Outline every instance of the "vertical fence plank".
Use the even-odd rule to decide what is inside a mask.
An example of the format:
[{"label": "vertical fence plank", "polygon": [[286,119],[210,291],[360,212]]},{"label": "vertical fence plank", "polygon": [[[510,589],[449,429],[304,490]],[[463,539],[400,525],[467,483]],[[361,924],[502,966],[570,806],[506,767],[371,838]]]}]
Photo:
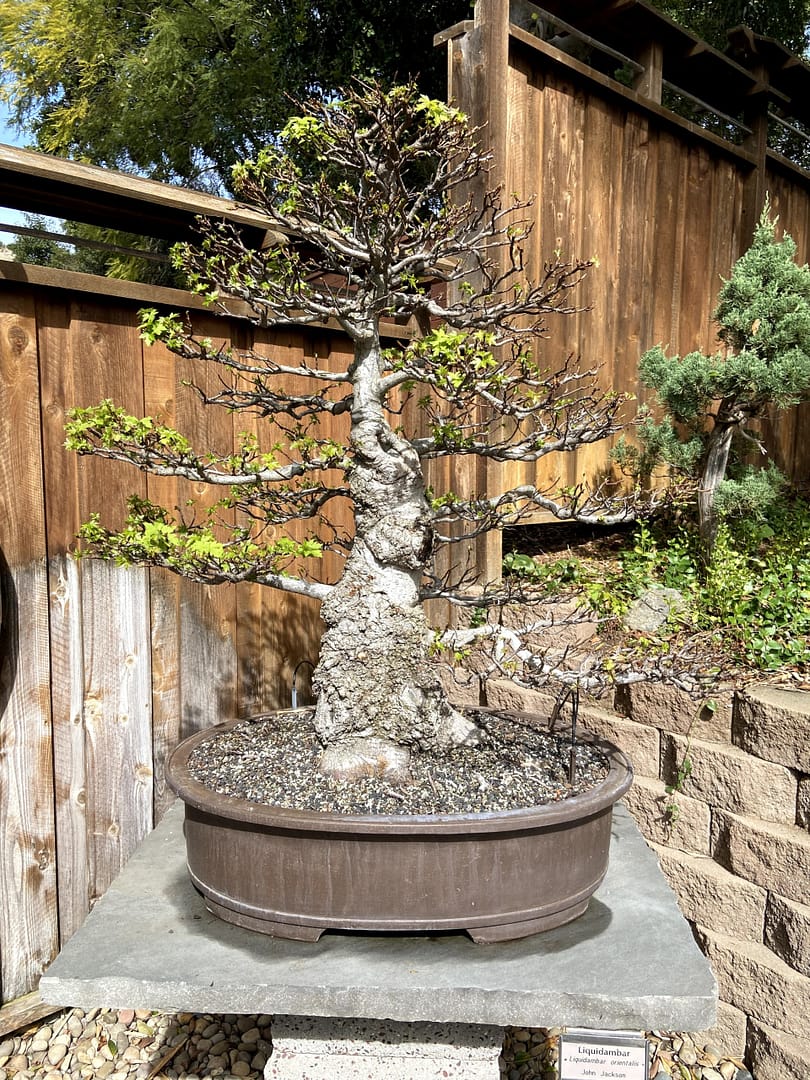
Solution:
[{"label": "vertical fence plank", "polygon": [[[165,767],[169,755],[180,739],[182,703],[180,626],[179,621],[181,582],[175,575],[160,569],[150,571],[150,602],[152,705],[152,754],[154,774],[154,819],[158,822],[175,799],[165,779]],[[144,413],[172,427],[176,425],[176,402],[178,390],[178,361],[161,343],[142,347],[144,391]],[[147,497],[153,502],[172,508],[180,503],[179,484],[174,478],[146,476]]]},{"label": "vertical fence plank", "polygon": [[[256,586],[238,589],[237,648],[239,667],[239,710],[241,714],[290,705],[293,671],[301,660],[316,661],[321,630],[318,602]],[[257,334],[256,351],[293,366],[305,359],[314,366],[337,370],[347,368],[352,358],[351,346],[343,341],[335,349],[332,336],[321,333],[304,334],[300,331],[275,331]],[[351,523],[342,501],[331,501],[320,519],[292,523],[289,531],[299,539],[314,533],[328,539],[332,527],[346,534],[350,533]],[[258,438],[260,445],[269,446],[289,438],[269,421],[242,415],[237,425],[240,430],[248,430]],[[321,561],[310,560],[309,572],[320,580],[333,581],[342,569],[342,559],[327,552]],[[347,420],[321,423],[317,436],[329,435],[340,440],[347,438]],[[303,664],[298,677],[299,703],[308,702],[310,668]],[[288,390],[304,392],[312,390],[311,381],[300,378],[286,382]]]},{"label": "vertical fence plank", "polygon": [[149,659],[148,572],[141,568],[123,568],[96,560],[84,567],[83,587],[85,678],[84,721],[87,744],[87,814],[89,865],[94,898],[102,895],[153,823],[151,730],[150,725],[151,685]]},{"label": "vertical fence plank", "polygon": [[40,368],[42,385],[42,425],[49,589],[51,678],[60,941],[63,945],[80,926],[89,908],[92,893],[88,857],[86,807],[87,797],[85,731],[83,721],[84,673],[82,618],[81,568],[71,553],[79,523],[77,492],[78,459],[64,449],[66,411],[74,403],[73,368],[70,347],[70,301],[65,295],[41,294],[38,298]]},{"label": "vertical fence plank", "polygon": [[[128,569],[89,559],[82,564],[83,649],[84,655],[84,722],[86,746],[88,857],[92,893],[101,895],[153,823],[149,574],[142,568]],[[71,310],[71,357],[77,405],[89,405],[107,397],[135,415],[143,410],[143,379],[141,349],[133,312],[100,303],[76,301]],[[124,516],[126,493],[146,494],[142,475],[124,465],[93,458],[82,458],[78,469],[79,514],[82,520],[99,510],[106,525],[119,526]]]},{"label": "vertical fence plank", "polygon": [[[679,193],[684,212],[684,239],[682,247],[682,267],[678,350],[681,356],[700,348],[712,352],[716,349],[716,327],[712,322],[711,316],[720,282],[715,270],[714,255],[711,244],[713,215],[715,211],[714,188],[715,171],[710,153],[702,146],[692,146],[687,156],[685,187]],[[699,236],[702,242],[695,240]]]},{"label": "vertical fence plank", "polygon": [[152,761],[154,773],[154,814],[156,824],[174,801],[174,797],[166,781],[166,763],[171,752],[180,740],[182,701],[180,674],[179,594],[180,583],[168,572],[153,569],[150,573],[152,706]]},{"label": "vertical fence plank", "polygon": [[[787,411],[771,408],[761,426],[771,458],[780,469],[806,488],[810,481],[810,441],[806,434],[810,420],[810,404],[805,403]],[[810,198],[773,164],[768,172],[766,188],[771,200],[771,214],[778,217],[777,235],[787,231],[797,245],[796,260],[802,265],[810,261]]]},{"label": "vertical fence plank", "polygon": [[[638,206],[649,206],[655,189],[654,163],[651,159],[649,122],[644,116],[630,114],[624,129],[622,199],[617,209],[619,246],[617,266],[617,289],[624,298],[615,313],[616,339],[616,369],[609,374],[613,387],[618,390],[636,386],[638,379],[638,361],[642,352],[642,342],[649,339],[651,316],[649,299],[654,270],[654,251],[651,241],[652,225],[648,215],[635,212]],[[627,287],[637,277],[646,284],[640,288]]]},{"label": "vertical fence plank", "polygon": [[[584,156],[582,175],[589,188],[584,213],[583,252],[599,261],[589,275],[588,287],[592,297],[592,308],[581,316],[579,346],[585,368],[601,362],[598,379],[602,389],[617,389],[615,381],[620,358],[628,352],[628,341],[619,337],[618,302],[623,286],[620,267],[625,171],[623,167],[625,148],[625,126],[622,119],[608,103],[593,96],[588,99],[584,137]],[[583,448],[571,457],[572,484],[583,483],[596,490],[610,469],[609,444],[600,442]]]},{"label": "vertical fence plank", "polygon": [[[236,588],[231,585],[210,586],[183,580],[180,586],[180,650],[182,701],[181,736],[237,716],[236,605]],[[203,403],[190,386],[178,386],[176,401],[177,427],[188,435],[198,452],[230,453],[234,445],[234,418],[227,410]],[[219,366],[213,363],[190,362],[177,368],[180,374],[207,394],[216,394],[221,387]],[[187,495],[195,500],[197,517],[204,518],[206,511],[224,494],[201,482],[182,486],[183,498]],[[231,328],[228,322],[206,314],[194,318],[195,332],[218,343],[230,339]]]},{"label": "vertical fence plank", "polygon": [[[534,161],[529,166],[535,174],[523,181],[523,187],[538,192],[537,219],[541,227],[532,234],[531,241],[537,247],[536,261],[541,266],[559,250],[563,259],[588,258],[595,255],[588,232],[592,200],[584,197],[583,183],[591,179],[587,174],[587,147],[585,138],[586,100],[583,90],[556,72],[549,74],[543,86],[533,79],[527,83],[533,93],[542,95],[542,141]],[[593,318],[587,311],[582,316],[560,317],[550,321],[548,339],[537,346],[543,368],[559,369],[569,355],[578,356],[584,321]],[[569,455],[553,454],[524,469],[522,480],[549,489],[576,482],[576,469]],[[592,303],[598,285],[592,280],[586,280],[584,289],[571,298],[579,305]],[[597,360],[599,343],[589,339],[587,355],[582,358],[587,366]]]},{"label": "vertical fence plank", "polygon": [[2,588],[2,631],[0,635],[0,990],[5,1001],[29,991],[58,949],[58,933],[53,803],[53,772],[49,686],[48,596],[45,556],[37,337],[34,304],[30,294],[3,292],[0,313],[0,569]]},{"label": "vertical fence plank", "polygon": [[[282,663],[274,652],[272,637],[272,621],[265,618],[265,608],[276,611],[277,595],[270,590],[254,584],[241,583],[235,591],[237,615],[235,633],[237,663],[236,688],[237,699],[236,710],[239,716],[252,716],[275,707],[280,701],[272,692],[272,675],[268,669]],[[235,421],[235,431],[249,433],[264,450],[277,442],[278,434],[267,420],[259,418],[251,411],[243,411]],[[232,344],[239,349],[256,348],[252,329],[238,325],[232,325]],[[266,352],[276,359],[282,350],[278,342],[281,335],[273,333],[266,347]],[[266,535],[267,540],[274,538],[274,532]]]}]

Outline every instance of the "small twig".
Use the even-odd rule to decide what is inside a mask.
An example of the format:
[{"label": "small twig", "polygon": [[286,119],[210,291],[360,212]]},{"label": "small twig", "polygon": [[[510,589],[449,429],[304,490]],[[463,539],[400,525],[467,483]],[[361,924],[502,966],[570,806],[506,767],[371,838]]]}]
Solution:
[{"label": "small twig", "polygon": [[389,786],[386,789],[386,794],[393,798],[402,802],[406,801],[404,796],[393,788]]},{"label": "small twig", "polygon": [[147,1075],[146,1080],[153,1080],[161,1072],[165,1065],[174,1058],[185,1045],[191,1035],[186,1035],[182,1040],[168,1050],[164,1054],[152,1068]]}]

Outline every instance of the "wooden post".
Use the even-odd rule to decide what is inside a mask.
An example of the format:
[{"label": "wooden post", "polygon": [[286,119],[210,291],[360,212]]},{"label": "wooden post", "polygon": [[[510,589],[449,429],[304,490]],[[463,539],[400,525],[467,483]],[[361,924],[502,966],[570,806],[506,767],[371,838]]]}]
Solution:
[{"label": "wooden post", "polygon": [[[493,154],[492,165],[487,175],[481,177],[481,185],[491,189],[504,181],[508,147],[510,0],[477,0],[473,23],[468,33],[449,41],[450,54],[448,67],[450,99],[466,113],[472,126],[480,128],[482,141]],[[485,459],[467,458],[450,463],[451,475],[446,478],[449,488],[465,496],[491,492],[498,483],[497,467]],[[464,545],[454,545],[453,559],[458,566],[473,560],[480,581],[492,581],[500,578],[502,555],[501,532],[493,530],[475,541],[469,554],[464,552]]]},{"label": "wooden post", "polygon": [[634,87],[639,94],[658,104],[662,102],[663,78],[663,67],[664,51],[662,43],[658,41],[644,42],[637,58],[639,63],[644,66],[644,70],[636,79]]},{"label": "wooden post", "polygon": [[744,147],[755,155],[755,163],[751,172],[745,181],[741,214],[740,243],[742,252],[749,247],[766,199],[766,174],[768,139],[768,89],[770,81],[768,69],[758,53],[755,35],[747,27],[739,27],[729,32],[729,38],[732,43],[744,48],[749,58],[746,65],[758,81],[758,92],[750,97],[748,104],[744,111],[744,121],[750,131],[744,142]]},{"label": "wooden post", "polygon": [[[746,250],[751,244],[756,226],[761,215],[767,193],[766,188],[766,176],[768,133],[768,104],[767,95],[763,92],[756,97],[745,112],[745,123],[751,130],[751,134],[746,138],[745,146],[755,154],[756,161],[749,176],[745,179],[741,217],[741,251]],[[767,80],[767,73],[763,67],[757,74]]]}]

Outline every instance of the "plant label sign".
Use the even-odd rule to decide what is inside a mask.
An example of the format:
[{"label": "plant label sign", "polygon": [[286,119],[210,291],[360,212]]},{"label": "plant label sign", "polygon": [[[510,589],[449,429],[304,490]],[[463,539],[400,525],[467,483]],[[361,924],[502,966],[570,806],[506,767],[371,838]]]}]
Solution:
[{"label": "plant label sign", "polygon": [[559,1037],[559,1080],[649,1080],[649,1062],[648,1043],[646,1039],[612,1032],[582,1031],[569,1031]]}]

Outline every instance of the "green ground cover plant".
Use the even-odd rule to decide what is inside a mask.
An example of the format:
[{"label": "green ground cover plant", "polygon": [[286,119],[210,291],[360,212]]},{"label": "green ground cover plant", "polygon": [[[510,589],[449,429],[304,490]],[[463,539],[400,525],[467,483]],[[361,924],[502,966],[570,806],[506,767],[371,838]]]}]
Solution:
[{"label": "green ground cover plant", "polygon": [[665,648],[689,635],[708,633],[732,664],[769,672],[788,666],[804,668],[810,664],[810,501],[797,495],[788,495],[762,508],[758,516],[724,516],[720,522],[711,563],[704,567],[698,525],[692,518],[641,522],[607,558],[578,554],[576,548],[560,557],[537,559],[522,551],[508,553],[503,561],[507,573],[546,588],[552,585],[577,585],[594,610],[614,628],[645,589],[657,586],[676,589],[684,596],[685,604],[655,636],[647,635],[638,643],[646,649]]}]

